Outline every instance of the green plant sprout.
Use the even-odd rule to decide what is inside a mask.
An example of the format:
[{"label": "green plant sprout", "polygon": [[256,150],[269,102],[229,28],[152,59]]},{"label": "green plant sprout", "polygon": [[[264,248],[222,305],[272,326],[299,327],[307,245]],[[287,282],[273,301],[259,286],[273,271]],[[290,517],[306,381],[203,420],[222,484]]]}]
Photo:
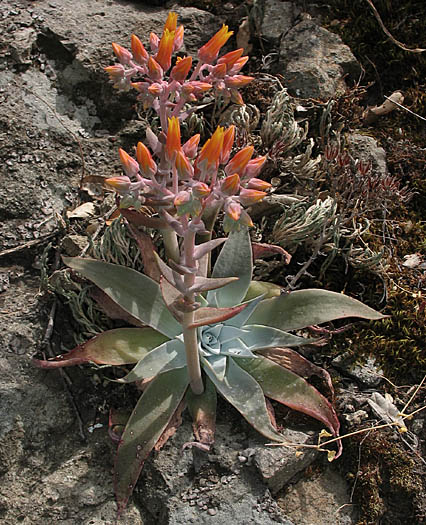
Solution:
[{"label": "green plant sprout", "polygon": [[[257,177],[266,157],[253,158],[254,146],[246,146],[231,157],[236,129],[219,127],[200,149],[200,135],[193,136],[182,145],[180,124],[191,112],[190,104],[198,101],[206,90],[215,90],[217,95],[243,103],[237,88],[252,80],[238,73],[247,60],[241,48],[217,58],[220,50],[232,34],[225,25],[198,53],[198,62],[191,74],[191,57],[178,58],[172,68],[172,54],[182,46],[183,26],[177,27],[177,16],[170,12],[161,39],[151,34],[151,57],[137,37],[132,36],[132,53],[115,43],[112,47],[121,64],[106,68],[116,87],[124,89],[135,87],[146,106],[154,107],[160,117],[161,131],[157,137],[148,127],[146,137],[149,148],[142,142],[138,143],[135,159],[123,150],[119,152],[125,175],[108,179],[107,184],[116,191],[120,212],[133,227],[153,228],[161,231],[167,262],[160,258],[151,244],[143,255],[145,275],[131,268],[88,258],[64,258],[64,263],[97,286],[118,306],[145,327],[115,329],[102,333],[66,354],[50,360],[34,362],[41,368],[54,368],[90,362],[100,365],[135,365],[118,383],[139,383],[143,392],[127,423],[118,445],[114,478],[119,514],[123,511],[137,481],[146,458],[157,444],[167,441],[167,429],[176,412],[187,406],[193,418],[196,443],[202,448],[210,447],[214,440],[217,393],[230,403],[266,439],[281,443],[285,440],[271,418],[266,397],[320,420],[336,440],[338,458],[342,449],[339,437],[339,421],[332,403],[304,378],[316,375],[326,379],[332,399],[333,391],[329,375],[291,349],[315,341],[304,337],[304,328],[338,319],[352,317],[377,320],[385,316],[358,301],[338,293],[318,289],[300,290],[285,294],[274,284],[252,281],[253,249],[248,229],[253,223],[244,208],[262,199],[271,185]],[[213,238],[214,226],[220,212],[224,212],[222,226],[228,238]],[[150,218],[140,211],[144,203],[156,211]],[[211,270],[211,253],[220,247],[220,252]],[[143,77],[142,82],[131,82],[138,75]]]}]

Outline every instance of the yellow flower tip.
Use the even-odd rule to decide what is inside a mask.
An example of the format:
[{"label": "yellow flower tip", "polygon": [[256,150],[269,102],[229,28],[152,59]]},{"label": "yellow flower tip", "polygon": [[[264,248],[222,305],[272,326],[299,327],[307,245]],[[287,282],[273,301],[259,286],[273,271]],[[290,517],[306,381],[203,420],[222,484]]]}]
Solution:
[{"label": "yellow flower tip", "polygon": [[238,191],[240,187],[240,178],[239,176],[236,172],[235,174],[227,176],[222,182],[221,187],[221,191],[227,195],[232,196],[230,195],[235,195]]},{"label": "yellow flower tip", "polygon": [[201,61],[205,63],[212,63],[216,58],[220,50],[232,35],[234,31],[228,31],[228,26],[223,25],[221,29],[203,46],[198,50],[198,56]]},{"label": "yellow flower tip", "polygon": [[148,60],[149,56],[145,48],[140,40],[136,35],[132,34],[131,37],[131,47],[134,58],[137,63],[141,64],[145,64]]},{"label": "yellow flower tip", "polygon": [[178,57],[176,64],[172,69],[170,75],[171,78],[177,81],[182,82],[185,80],[192,66],[192,57],[188,56],[183,58]]},{"label": "yellow flower tip", "polygon": [[178,17],[177,13],[173,12],[169,12],[164,28],[164,30],[175,31],[177,26],[177,17]]},{"label": "yellow flower tip", "polygon": [[166,151],[169,159],[171,160],[176,152],[181,151],[181,142],[180,125],[178,117],[172,117],[168,119],[168,128],[166,142]]},{"label": "yellow flower tip", "polygon": [[228,175],[235,173],[241,174],[253,155],[254,150],[254,146],[247,146],[238,152],[230,161],[225,168],[225,173]]},{"label": "yellow flower tip", "polygon": [[171,64],[171,56],[172,56],[175,33],[176,32],[165,29],[161,39],[158,47],[158,51],[155,57],[156,61],[160,64],[164,71],[166,71],[170,68]]}]

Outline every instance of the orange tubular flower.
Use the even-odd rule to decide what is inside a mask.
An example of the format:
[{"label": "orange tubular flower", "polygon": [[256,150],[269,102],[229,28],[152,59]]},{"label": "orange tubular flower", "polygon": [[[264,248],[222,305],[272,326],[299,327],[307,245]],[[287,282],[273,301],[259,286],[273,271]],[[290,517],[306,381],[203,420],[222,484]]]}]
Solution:
[{"label": "orange tubular flower", "polygon": [[220,50],[227,41],[232,35],[234,31],[228,31],[228,26],[223,25],[221,29],[203,46],[199,49],[198,54],[199,58],[202,62],[210,64],[216,59],[218,54]]},{"label": "orange tubular flower", "polygon": [[225,80],[225,85],[230,88],[239,88],[245,86],[251,82],[255,78],[253,77],[242,75],[235,75],[233,76],[228,76]]},{"label": "orange tubular flower", "polygon": [[217,65],[213,67],[212,72],[211,72],[214,77],[218,79],[222,79],[225,77],[227,70],[226,64],[217,64]]},{"label": "orange tubular flower", "polygon": [[139,171],[139,167],[138,163],[121,148],[119,148],[119,154],[121,163],[126,174],[128,177],[135,176]]},{"label": "orange tubular flower", "polygon": [[197,166],[201,169],[205,167],[207,170],[213,167],[217,167],[219,163],[219,157],[223,146],[224,132],[224,127],[218,127],[212,136],[204,145],[197,159]]},{"label": "orange tubular flower", "polygon": [[140,40],[136,35],[132,34],[131,37],[131,47],[133,55],[134,58],[137,63],[143,65],[144,63],[145,65],[148,60],[149,56],[145,48]]},{"label": "orange tubular flower", "polygon": [[247,146],[238,152],[230,161],[225,168],[225,173],[228,175],[235,173],[241,174],[253,155],[254,150],[254,146]]},{"label": "orange tubular flower", "polygon": [[192,57],[188,56],[183,58],[178,57],[176,64],[172,69],[170,73],[170,77],[174,80],[181,82],[185,80],[191,68],[192,64]]},{"label": "orange tubular flower", "polygon": [[239,200],[243,206],[249,206],[263,199],[267,194],[265,192],[252,189],[246,189],[242,188],[239,195]]},{"label": "orange tubular flower", "polygon": [[247,188],[256,190],[260,191],[264,191],[268,190],[272,187],[271,184],[261,179],[256,178],[252,178],[248,181]]},{"label": "orange tubular flower", "polygon": [[136,155],[137,160],[144,175],[149,177],[157,172],[157,166],[152,157],[150,152],[146,146],[140,141],[137,146]]},{"label": "orange tubular flower", "polygon": [[159,43],[158,51],[155,57],[156,61],[160,64],[164,71],[166,71],[170,68],[171,64],[171,56],[173,51],[173,47],[175,32],[165,29],[161,39]]},{"label": "orange tubular flower", "polygon": [[224,133],[223,146],[220,155],[219,160],[220,164],[225,164],[228,162],[231,151],[233,145],[235,134],[235,126],[231,125]]},{"label": "orange tubular flower", "polygon": [[129,64],[129,62],[133,59],[132,55],[128,50],[116,43],[112,43],[113,50],[119,61],[123,64]]},{"label": "orange tubular flower", "polygon": [[178,117],[173,117],[168,119],[168,128],[166,142],[166,150],[169,160],[172,160],[175,154],[176,153],[181,150],[181,142],[180,125]]},{"label": "orange tubular flower", "polygon": [[148,63],[148,67],[149,75],[152,80],[161,80],[163,76],[163,70],[159,63],[153,58],[149,56]]},{"label": "orange tubular flower", "polygon": [[228,53],[224,55],[218,59],[217,64],[225,64],[228,72],[236,62],[240,59],[245,49],[241,48],[236,50],[235,50]]},{"label": "orange tubular flower", "polygon": [[177,24],[177,13],[173,12],[169,12],[164,28],[164,32],[166,30],[171,31],[171,32],[176,30]]},{"label": "orange tubular flower", "polygon": [[239,176],[236,172],[235,174],[227,176],[222,182],[220,188],[223,193],[229,196],[235,195],[238,191],[240,187],[240,178]]},{"label": "orange tubular flower", "polygon": [[125,176],[116,176],[118,177],[114,177],[106,179],[105,182],[108,186],[120,193],[125,193],[130,189],[131,185],[131,181],[129,177]]}]

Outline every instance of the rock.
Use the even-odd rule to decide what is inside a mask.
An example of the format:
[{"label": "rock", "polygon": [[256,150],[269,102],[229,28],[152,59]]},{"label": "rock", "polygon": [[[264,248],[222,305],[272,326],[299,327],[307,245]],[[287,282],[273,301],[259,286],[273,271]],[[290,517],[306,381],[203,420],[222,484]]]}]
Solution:
[{"label": "rock", "polygon": [[[255,448],[254,462],[268,487],[272,493],[276,493],[280,490],[298,473],[302,471],[315,460],[319,453],[316,449],[303,448],[299,449],[284,447],[258,447]],[[302,432],[286,429],[282,431],[286,441],[297,444],[312,444],[312,440],[310,436]]]},{"label": "rock", "polygon": [[31,64],[30,56],[33,48],[36,42],[37,37],[37,33],[33,28],[29,27],[25,27],[15,32],[13,40],[11,44],[10,50],[12,59],[16,61],[17,64],[26,65]]},{"label": "rock", "polygon": [[291,93],[299,97],[310,98],[328,99],[345,90],[344,75],[349,74],[356,78],[360,72],[360,67],[348,46],[344,45],[339,36],[321,27],[313,20],[308,18],[299,23],[288,32],[285,38],[281,41],[279,53],[279,63],[276,70],[284,76],[286,85]]},{"label": "rock", "polygon": [[253,8],[250,16],[251,24],[251,30],[254,37],[256,35],[267,41],[274,47],[278,47],[281,40],[295,24],[297,19],[300,14],[300,9],[292,2],[282,2],[279,0],[255,0]]},{"label": "rock", "polygon": [[383,381],[383,372],[376,364],[376,360],[372,357],[368,357],[362,365],[355,364],[356,358],[348,354],[343,354],[333,359],[332,364],[334,367],[350,377],[371,388],[377,387]]},{"label": "rock", "polygon": [[385,150],[382,147],[378,146],[377,141],[372,137],[356,133],[348,135],[347,139],[351,154],[356,159],[362,160],[366,162],[371,161],[372,163],[372,170],[384,178],[388,173]]},{"label": "rock", "polygon": [[302,479],[289,487],[284,496],[278,498],[278,502],[288,518],[298,525],[354,525],[357,521],[356,509],[350,502],[349,492],[347,484],[343,477],[329,465],[323,472],[308,479]]}]

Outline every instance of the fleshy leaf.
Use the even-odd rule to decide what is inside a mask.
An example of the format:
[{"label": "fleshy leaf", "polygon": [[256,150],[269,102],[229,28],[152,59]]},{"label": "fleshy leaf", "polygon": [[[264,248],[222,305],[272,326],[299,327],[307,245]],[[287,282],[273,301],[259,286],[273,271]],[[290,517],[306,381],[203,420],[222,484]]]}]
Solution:
[{"label": "fleshy leaf", "polygon": [[204,307],[198,309],[195,313],[194,323],[192,323],[188,328],[193,328],[225,321],[235,316],[239,313],[246,308],[247,304],[242,304],[244,305],[240,305],[228,308],[224,308]]},{"label": "fleshy leaf", "polygon": [[249,324],[251,325],[244,325],[244,329],[245,333],[240,338],[250,350],[254,350],[262,348],[281,346],[298,346],[311,343],[315,341],[315,339],[308,339],[290,334],[278,329],[268,326],[255,325]]},{"label": "fleshy leaf", "polygon": [[279,297],[282,292],[282,288],[276,284],[262,281],[251,281],[245,297],[243,301],[248,301],[260,296],[263,296],[264,299],[268,299],[274,297]]},{"label": "fleshy leaf", "polygon": [[119,515],[122,513],[133,490],[145,461],[153,448],[163,433],[174,414],[188,386],[187,369],[181,368],[163,373],[154,378],[140,398],[127,424],[118,448],[115,463],[114,483]]},{"label": "fleshy leaf", "polygon": [[316,325],[336,319],[351,317],[359,317],[364,319],[377,320],[386,317],[378,312],[357,300],[345,295],[330,291],[318,289],[297,290],[271,299],[266,299],[261,302],[248,320],[249,324],[257,324],[270,326],[287,331],[300,329],[312,325]]},{"label": "fleshy leaf", "polygon": [[[203,358],[204,369],[220,394],[241,413],[241,414],[257,431],[267,438],[279,442],[283,441],[283,436],[274,429],[269,418],[264,395],[261,387],[253,377],[239,366],[233,358],[227,358],[228,364],[224,380],[220,381],[209,366]],[[258,359],[253,359],[247,358],[248,361],[255,361]]]},{"label": "fleshy leaf", "polygon": [[138,246],[141,258],[142,258],[144,271],[145,274],[156,282],[160,281],[161,274],[155,259],[155,250],[153,242],[150,236],[149,236],[133,226],[130,222],[128,226]]},{"label": "fleshy leaf", "polygon": [[[259,355],[257,359],[243,358],[238,358],[238,364],[258,382],[261,386],[265,395],[293,409],[314,417],[325,424],[330,430],[334,436],[338,436],[340,425],[335,410],[329,401],[305,380],[287,369]],[[341,444],[339,440],[338,444],[339,450],[337,457],[341,454]]]},{"label": "fleshy leaf", "polygon": [[222,277],[239,277],[237,281],[218,291],[209,293],[207,297],[209,304],[221,307],[226,307],[233,306],[242,302],[246,294],[251,281],[253,264],[252,261],[252,252],[250,238],[247,228],[243,227],[239,232],[232,232],[225,243],[217,259],[211,276],[215,278]]},{"label": "fleshy leaf", "polygon": [[291,260],[291,255],[280,246],[276,245],[273,245],[265,243],[252,243],[253,257],[254,260],[278,254],[284,257],[284,264],[289,264]]},{"label": "fleshy leaf", "polygon": [[150,326],[170,338],[174,337],[182,332],[181,326],[173,317],[166,307],[158,284],[148,277],[132,269],[123,266],[92,259],[74,258],[63,257],[65,264],[76,270],[100,288],[123,309],[144,323]]},{"label": "fleshy leaf", "polygon": [[200,259],[207,254],[208,254],[214,249],[226,241],[226,238],[216,238],[218,239],[211,240],[195,246],[194,251],[194,259],[196,260]]},{"label": "fleshy leaf", "polygon": [[176,339],[166,342],[146,354],[126,376],[116,381],[123,383],[128,383],[143,379],[149,378],[172,369],[182,368],[186,366],[186,357],[184,344],[180,341]]},{"label": "fleshy leaf", "polygon": [[167,340],[167,337],[151,328],[148,327],[144,328],[123,328],[107,331],[94,337],[87,342],[80,345],[66,354],[58,356],[51,360],[32,360],[37,367],[48,369],[76,365],[91,362],[98,364],[118,366],[128,364],[136,363],[141,359],[150,351],[160,345]]},{"label": "fleshy leaf", "polygon": [[156,252],[154,255],[160,271],[162,275],[171,285],[177,289],[182,292],[183,290],[183,279],[181,275],[171,269],[160,257]]},{"label": "fleshy leaf", "polygon": [[232,326],[239,328],[243,327],[247,320],[249,318],[259,302],[263,299],[262,295],[261,297],[257,297],[249,301],[245,302],[246,308],[241,312],[224,323],[224,324]]},{"label": "fleshy leaf", "polygon": [[235,284],[236,281],[238,281],[238,277],[209,278],[200,276],[196,276],[194,284],[189,290],[190,292],[197,293],[227,287],[232,284]]},{"label": "fleshy leaf", "polygon": [[209,446],[214,443],[214,439],[216,415],[217,397],[216,390],[209,377],[204,377],[205,389],[201,395],[195,395],[190,388],[188,389],[186,395],[186,400],[189,411],[193,420],[193,428],[195,437],[197,441],[205,445]]}]

